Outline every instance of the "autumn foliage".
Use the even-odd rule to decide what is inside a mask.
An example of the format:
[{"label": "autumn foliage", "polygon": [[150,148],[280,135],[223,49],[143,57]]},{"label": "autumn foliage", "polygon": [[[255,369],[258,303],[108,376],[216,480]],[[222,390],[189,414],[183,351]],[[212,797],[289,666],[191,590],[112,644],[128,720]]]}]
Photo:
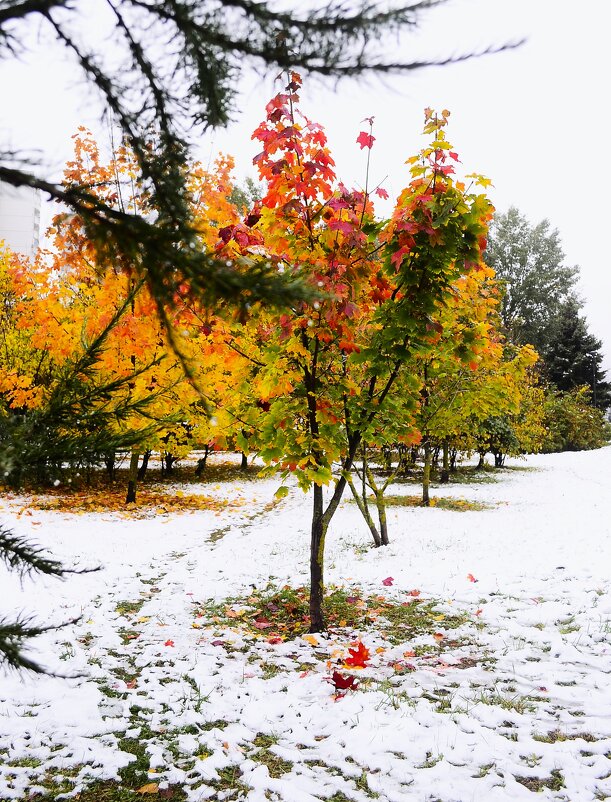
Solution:
[{"label": "autumn foliage", "polygon": [[[508,349],[497,324],[499,295],[492,270],[482,262],[493,209],[484,192],[490,180],[476,174],[458,178],[459,156],[445,136],[450,113],[425,110],[425,147],[408,161],[409,179],[388,220],[377,217],[373,201],[389,197],[383,186],[350,188],[338,179],[324,130],[300,111],[301,76],[291,72],[284,88],[266,106],[264,119],[251,136],[261,147],[254,161],[264,192],[245,215],[232,201],[232,160],[221,156],[210,171],[192,164],[188,179],[192,220],[201,250],[234,266],[262,264],[302,283],[306,299],[286,309],[256,304],[236,309],[206,306],[195,300],[187,282],[177,284],[173,306],[162,321],[145,282],[137,282],[130,263],[101,264],[78,215],[58,214],[50,231],[50,247],[31,264],[0,250],[0,291],[3,297],[0,390],[3,417],[24,419],[50,402],[65,380],[65,365],[75,364],[100,332],[106,333],[83,382],[82,418],[109,405],[118,411],[111,428],[116,435],[132,432],[131,463],[137,469],[139,456],[159,452],[167,468],[196,448],[232,447],[260,457],[267,469],[313,493],[311,544],[311,628],[323,628],[324,546],[328,526],[355,470],[373,490],[382,516],[383,494],[367,471],[367,455],[423,447],[426,465],[435,448],[477,450],[482,425],[494,414],[514,415],[519,426],[522,400],[534,392],[530,370],[537,357],[531,348]],[[82,128],[75,137],[75,157],[66,167],[65,184],[87,187],[118,209],[154,214],[127,147],[121,146],[105,160],[91,134]],[[371,155],[376,143],[371,118],[354,143]],[[369,654],[360,643],[345,662],[349,666],[363,666]],[[325,502],[321,487],[331,484],[332,492]],[[537,432],[528,445],[537,449]],[[90,388],[109,388],[101,396]],[[283,483],[278,498],[289,491]]]}]

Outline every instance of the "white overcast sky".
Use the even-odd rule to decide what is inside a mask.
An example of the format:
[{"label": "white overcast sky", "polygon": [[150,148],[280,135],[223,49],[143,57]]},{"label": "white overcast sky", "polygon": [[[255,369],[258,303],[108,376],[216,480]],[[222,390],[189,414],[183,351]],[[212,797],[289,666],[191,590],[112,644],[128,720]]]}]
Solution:
[{"label": "white overcast sky", "polygon": [[[582,268],[579,288],[591,332],[604,341],[605,367],[611,371],[611,261],[607,233],[611,226],[611,162],[606,149],[611,113],[609,109],[611,0],[451,0],[423,17],[419,31],[402,42],[404,58],[438,58],[526,37],[528,42],[518,49],[455,65],[427,69],[401,77],[345,81],[336,88],[314,80],[302,91],[302,107],[307,116],[325,125],[340,178],[348,185],[363,184],[366,157],[355,142],[363,118],[375,115],[375,144],[372,153],[372,179],[383,180],[392,198],[409,180],[405,160],[421,147],[422,112],[425,107],[448,108],[452,114],[448,134],[467,172],[481,172],[493,180],[491,198],[499,211],[515,204],[534,224],[545,217],[559,230],[568,262]],[[44,162],[55,174],[70,154],[70,136],[81,122],[96,128],[99,115],[94,99],[86,92],[59,50],[44,49],[25,63],[0,63],[0,144],[42,149]],[[264,114],[264,104],[278,88],[270,78],[244,78],[236,122],[228,129],[201,136],[197,155],[206,162],[219,150],[235,155],[239,176],[256,175],[250,161],[259,149],[249,136]],[[87,0],[75,4],[85,9]]]}]

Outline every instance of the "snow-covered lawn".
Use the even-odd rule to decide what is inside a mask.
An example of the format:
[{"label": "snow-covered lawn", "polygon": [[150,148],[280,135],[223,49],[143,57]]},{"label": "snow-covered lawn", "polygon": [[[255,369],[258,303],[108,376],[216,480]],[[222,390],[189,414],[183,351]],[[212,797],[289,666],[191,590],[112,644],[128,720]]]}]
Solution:
[{"label": "snow-covered lawn", "polygon": [[[490,505],[487,510],[469,511],[392,507],[389,516],[391,546],[376,551],[356,508],[347,498],[333,522],[327,548],[327,583],[344,589],[353,601],[380,596],[381,608],[391,600],[400,608],[436,600],[427,630],[402,640],[381,613],[376,625],[358,630],[336,627],[329,635],[281,640],[271,627],[246,627],[263,587],[307,584],[310,499],[297,490],[276,506],[270,503],[278,483],[269,480],[205,486],[205,492],[220,497],[244,496],[243,507],[136,519],[109,513],[72,515],[36,510],[18,516],[15,504],[4,503],[3,524],[39,542],[68,563],[103,564],[102,571],[57,581],[26,582],[21,591],[16,576],[0,573],[2,613],[14,604],[48,623],[81,615],[80,622],[39,639],[37,656],[48,666],[71,679],[0,674],[0,800],[36,798],[37,791],[54,797],[95,785],[87,800],[143,798],[281,800],[285,802],[346,801],[493,802],[541,799],[580,801],[611,798],[611,447],[597,451],[532,457],[495,476],[497,481],[435,488],[434,494],[464,498]],[[360,639],[372,655],[364,670],[342,668],[349,647]],[[340,696],[329,680],[334,670],[357,676],[359,687]],[[392,492],[415,493],[414,486],[399,485]],[[115,779],[142,794],[119,791]]]}]

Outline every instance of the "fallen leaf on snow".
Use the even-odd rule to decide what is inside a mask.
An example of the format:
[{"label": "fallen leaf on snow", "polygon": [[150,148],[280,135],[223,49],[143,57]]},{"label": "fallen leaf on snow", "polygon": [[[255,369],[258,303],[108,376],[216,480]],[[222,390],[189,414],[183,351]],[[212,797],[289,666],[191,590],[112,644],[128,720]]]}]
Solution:
[{"label": "fallen leaf on snow", "polygon": [[331,678],[332,683],[337,690],[356,690],[358,687],[358,681],[353,675],[344,675],[337,671],[334,671]]},{"label": "fallen leaf on snow", "polygon": [[349,648],[349,656],[345,661],[346,666],[357,667],[365,668],[370,657],[370,652],[360,640],[354,648]]}]

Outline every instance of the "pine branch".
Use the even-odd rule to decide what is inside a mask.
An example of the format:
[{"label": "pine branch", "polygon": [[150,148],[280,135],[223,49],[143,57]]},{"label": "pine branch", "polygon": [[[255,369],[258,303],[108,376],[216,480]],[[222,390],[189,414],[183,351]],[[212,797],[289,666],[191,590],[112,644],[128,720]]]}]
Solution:
[{"label": "pine branch", "polygon": [[22,617],[15,622],[10,622],[4,619],[0,619],[0,665],[6,664],[10,668],[18,670],[27,670],[40,674],[49,674],[56,676],[27,656],[23,651],[25,642],[44,633],[60,629],[78,622],[79,618],[72,619],[59,625],[52,625],[42,626],[33,624],[31,619]]}]

